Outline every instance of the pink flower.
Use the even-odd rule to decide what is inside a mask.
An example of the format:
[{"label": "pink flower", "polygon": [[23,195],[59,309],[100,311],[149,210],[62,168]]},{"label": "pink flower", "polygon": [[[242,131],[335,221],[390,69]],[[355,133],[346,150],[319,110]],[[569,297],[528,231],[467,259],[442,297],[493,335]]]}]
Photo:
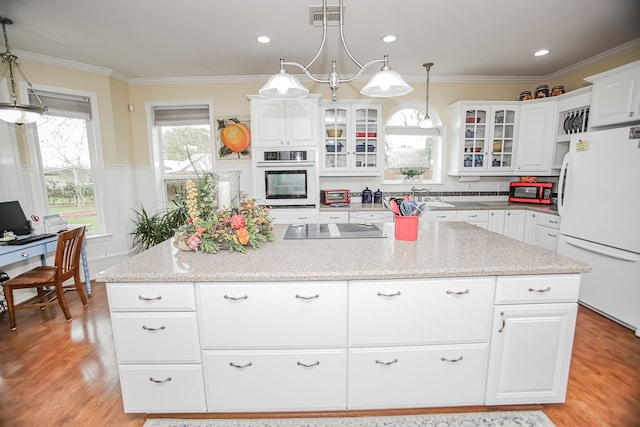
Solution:
[{"label": "pink flower", "polygon": [[245,217],[239,214],[236,214],[231,217],[231,223],[233,228],[237,230],[238,230],[245,227],[246,223]]},{"label": "pink flower", "polygon": [[188,237],[186,241],[187,246],[190,248],[195,250],[199,245],[201,241],[202,240],[198,237],[194,235],[193,235],[189,237]]}]

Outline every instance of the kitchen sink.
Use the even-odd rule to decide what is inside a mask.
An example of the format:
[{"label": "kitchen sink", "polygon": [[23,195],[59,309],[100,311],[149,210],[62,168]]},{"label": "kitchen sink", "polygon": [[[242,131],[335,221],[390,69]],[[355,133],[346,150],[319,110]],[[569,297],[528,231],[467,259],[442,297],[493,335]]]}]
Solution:
[{"label": "kitchen sink", "polygon": [[427,208],[431,208],[450,207],[454,207],[454,205],[449,203],[438,201],[426,201],[428,202],[424,202]]}]

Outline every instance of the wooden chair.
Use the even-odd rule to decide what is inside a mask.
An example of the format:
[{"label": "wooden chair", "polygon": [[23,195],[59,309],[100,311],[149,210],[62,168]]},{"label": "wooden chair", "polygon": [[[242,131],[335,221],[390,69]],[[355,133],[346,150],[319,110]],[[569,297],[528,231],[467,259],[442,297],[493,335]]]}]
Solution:
[{"label": "wooden chair", "polygon": [[[80,227],[59,234],[56,251],[54,266],[40,266],[19,275],[3,283],[3,287],[7,306],[11,330],[16,330],[15,310],[39,307],[44,310],[47,305],[59,304],[67,320],[71,319],[69,307],[64,294],[66,290],[77,290],[83,305],[87,306],[87,297],[84,290],[84,285],[80,277],[80,257],[86,227]],[[38,294],[18,304],[14,304],[14,289],[36,288]],[[74,284],[64,285],[64,282],[72,277]]]}]

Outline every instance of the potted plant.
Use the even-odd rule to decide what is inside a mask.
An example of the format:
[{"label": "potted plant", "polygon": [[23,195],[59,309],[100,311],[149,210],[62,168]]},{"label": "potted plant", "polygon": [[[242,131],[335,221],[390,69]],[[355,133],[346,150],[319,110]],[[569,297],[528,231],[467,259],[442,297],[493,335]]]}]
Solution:
[{"label": "potted plant", "polygon": [[413,181],[417,182],[424,172],[424,170],[420,168],[399,168],[400,172],[406,181]]}]

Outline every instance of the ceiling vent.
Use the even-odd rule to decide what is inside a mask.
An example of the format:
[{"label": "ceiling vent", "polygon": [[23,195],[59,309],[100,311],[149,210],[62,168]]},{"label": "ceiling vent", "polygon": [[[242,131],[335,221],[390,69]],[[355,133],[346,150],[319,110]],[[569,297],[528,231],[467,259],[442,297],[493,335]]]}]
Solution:
[{"label": "ceiling vent", "polygon": [[[310,24],[313,26],[323,26],[323,6],[310,6]],[[340,6],[327,6],[327,26],[335,26],[339,25],[340,19]],[[343,6],[343,14],[345,8]]]}]

